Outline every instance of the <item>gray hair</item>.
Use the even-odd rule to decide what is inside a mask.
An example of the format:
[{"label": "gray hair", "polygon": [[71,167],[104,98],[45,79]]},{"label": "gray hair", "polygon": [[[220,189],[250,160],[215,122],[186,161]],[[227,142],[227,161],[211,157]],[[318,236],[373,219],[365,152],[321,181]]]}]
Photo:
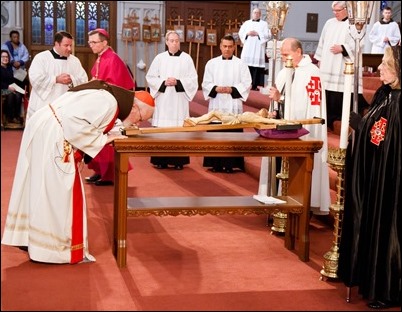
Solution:
[{"label": "gray hair", "polygon": [[343,7],[341,8],[346,8],[346,1],[333,1],[331,7],[332,8],[333,8],[338,5],[339,6]]},{"label": "gray hair", "polygon": [[165,36],[165,38],[166,42],[171,34],[174,34],[177,35],[180,39],[180,35],[176,32],[178,31],[172,30],[168,30]]}]

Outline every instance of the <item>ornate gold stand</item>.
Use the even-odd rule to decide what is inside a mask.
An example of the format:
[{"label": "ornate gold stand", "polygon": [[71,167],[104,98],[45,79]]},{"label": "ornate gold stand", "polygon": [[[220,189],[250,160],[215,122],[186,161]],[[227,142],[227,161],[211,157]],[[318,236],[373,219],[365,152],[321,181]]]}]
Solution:
[{"label": "ornate gold stand", "polygon": [[[283,157],[282,159],[281,172],[276,175],[277,178],[282,181],[281,186],[281,193],[283,196],[287,196],[288,191],[289,167],[289,162],[287,157]],[[271,228],[271,234],[275,233],[273,232],[280,233],[284,233],[286,229],[287,217],[287,213],[286,213],[279,211],[272,214],[273,221],[273,225]]]},{"label": "ornate gold stand", "polygon": [[[273,40],[272,59],[272,66],[270,74],[272,78],[271,81],[272,85],[275,85],[275,80],[276,76],[275,71],[277,59],[277,42],[282,32],[290,5],[285,1],[269,1],[263,3],[266,7],[266,18]],[[273,225],[271,228],[271,235],[275,232],[284,233],[286,225],[287,214],[279,211],[270,215],[273,219]],[[271,183],[272,183],[270,191],[274,195],[277,193],[276,184],[274,177],[276,170],[275,161],[276,157],[271,157],[271,165],[268,178]],[[277,178],[288,181],[288,171],[286,174],[282,169],[280,174],[276,175]],[[271,101],[270,108],[271,112],[273,112],[275,102]],[[282,192],[282,195],[287,195],[287,188],[285,193]],[[293,67],[291,62],[286,65]]]},{"label": "ornate gold stand", "polygon": [[[281,185],[282,190],[281,191],[281,195],[287,196],[288,187],[289,169],[289,163],[287,157],[282,157],[281,171],[276,177],[282,182]],[[287,214],[279,211],[272,214],[273,221],[273,225],[271,228],[271,235],[275,232],[280,233],[284,233],[286,229],[287,218]],[[293,69],[293,60],[291,56],[288,56],[286,60],[285,67],[289,69]],[[290,118],[285,116],[288,114],[286,112],[286,107],[290,105],[290,102],[288,103],[285,102],[285,106],[284,110],[285,118]],[[287,72],[287,78],[292,78],[289,76],[289,72]],[[285,99],[285,101],[289,99]]]},{"label": "ornate gold stand", "polygon": [[331,249],[324,256],[324,264],[322,269],[320,272],[321,276],[320,279],[329,278],[338,278],[337,272],[338,270],[339,247],[341,232],[341,225],[344,207],[344,179],[345,163],[346,149],[338,148],[333,149],[329,148],[328,151],[328,162],[332,168],[337,172],[337,197],[336,202],[330,206],[330,211],[334,217],[334,240]]}]

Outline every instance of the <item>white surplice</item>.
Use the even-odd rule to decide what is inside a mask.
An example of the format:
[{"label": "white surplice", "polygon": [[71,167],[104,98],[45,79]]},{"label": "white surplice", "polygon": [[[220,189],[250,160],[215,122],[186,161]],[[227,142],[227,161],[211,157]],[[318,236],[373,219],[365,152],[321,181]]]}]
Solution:
[{"label": "white surplice", "polygon": [[[289,119],[293,120],[302,119],[309,119],[315,117],[327,118],[325,93],[322,89],[318,67],[311,62],[310,56],[304,55],[302,60],[298,64],[296,68],[291,89],[290,115]],[[310,132],[306,137],[311,137],[323,141],[323,146],[318,153],[314,153],[314,165],[312,175],[311,198],[311,207],[314,213],[319,214],[327,214],[331,205],[329,181],[329,172],[327,160],[328,151],[327,136],[327,125],[315,124],[302,126]],[[276,79],[276,83],[278,90],[285,90],[286,74],[287,68],[283,68],[278,74]]]},{"label": "white surplice", "polygon": [[[172,56],[166,51],[157,55],[153,61],[146,75],[146,79],[150,89],[150,93],[155,100],[155,108],[152,120],[152,125],[158,127],[169,127],[182,126],[185,119],[189,117],[189,103],[194,97],[198,89],[198,76],[192,59],[189,54],[183,52],[178,56]],[[167,86],[163,93],[158,90],[168,77],[174,77],[181,82],[185,92],[177,92],[175,86]]]},{"label": "white surplice", "polygon": [[[209,104],[208,111],[216,110],[225,113],[239,114],[243,112],[243,102],[247,100],[250,92],[252,79],[247,64],[234,55],[231,60],[224,60],[221,55],[208,61],[205,67],[202,85],[202,89],[205,100],[209,100]],[[242,97],[237,99],[233,99],[231,94],[222,93],[218,93],[215,98],[211,98],[209,95],[214,86],[226,86],[235,87],[239,92]]]},{"label": "white surplice", "polygon": [[[325,90],[340,92],[344,92],[344,84],[345,78],[344,71],[346,62],[355,62],[355,38],[357,34],[349,29],[349,23],[347,19],[344,21],[339,21],[335,18],[331,18],[325,23],[321,33],[318,45],[315,53],[314,58],[320,62],[320,71],[321,81]],[[362,53],[359,53],[359,76],[358,93],[362,93],[363,89],[362,84]],[[341,53],[333,54],[330,50],[333,45],[342,45],[348,54],[348,56],[345,56]],[[364,40],[359,40],[359,48],[361,52],[363,50]]]},{"label": "white surplice", "polygon": [[70,88],[67,84],[56,83],[56,77],[63,73],[69,74],[72,80],[72,84],[75,86],[79,85],[88,81],[88,77],[86,72],[82,66],[80,61],[76,56],[71,55],[66,59],[55,59],[50,51],[49,50],[38,53],[34,58],[29,69],[29,79],[32,86],[27,114],[27,119],[31,118],[34,112],[35,112],[42,107],[47,105],[64,93]]},{"label": "white surplice", "polygon": [[[372,45],[371,53],[376,54],[383,54],[385,47],[390,45],[393,46],[397,45],[401,38],[401,34],[399,26],[395,21],[390,22],[385,24],[377,21],[373,26],[369,34],[369,39]],[[384,37],[388,37],[389,42],[384,42]]]},{"label": "white surplice", "polygon": [[[239,37],[243,45],[242,53],[240,58],[249,66],[256,67],[260,67],[265,68],[265,56],[266,44],[270,37],[270,33],[267,22],[261,19],[262,20],[256,21],[248,20],[243,23],[239,30]],[[258,36],[247,36],[248,31],[254,31],[258,32]]]},{"label": "white surplice", "polygon": [[[79,170],[83,163],[78,164],[79,185],[77,187],[83,196],[83,206],[73,207],[73,188],[76,171],[74,160],[74,151],[80,150],[94,158],[107,142],[107,134],[103,133],[108,125],[115,119],[117,108],[117,103],[114,97],[108,92],[104,90],[84,90],[77,92],[67,92],[51,103],[54,113],[48,104],[36,112],[27,122],[21,142],[4,231],[1,244],[17,246],[28,246],[29,255],[32,260],[51,263],[70,263],[72,250],[72,217],[74,209],[83,209],[83,260],[95,261],[94,257],[89,254],[87,232],[87,223],[85,194]],[[72,145],[73,149],[66,162],[62,161],[64,139]]]}]

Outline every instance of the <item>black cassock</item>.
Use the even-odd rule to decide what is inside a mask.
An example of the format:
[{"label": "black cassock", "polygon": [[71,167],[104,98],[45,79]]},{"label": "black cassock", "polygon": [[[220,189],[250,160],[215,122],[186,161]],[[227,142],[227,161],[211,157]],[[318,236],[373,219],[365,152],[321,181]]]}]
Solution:
[{"label": "black cassock", "polygon": [[348,287],[359,286],[359,292],[365,299],[397,302],[401,301],[401,251],[400,247],[401,237],[401,184],[401,127],[400,90],[392,90],[387,84],[377,90],[369,111],[362,119],[355,133],[354,146],[349,142],[346,159],[345,178],[345,198],[338,266],[338,276]]}]

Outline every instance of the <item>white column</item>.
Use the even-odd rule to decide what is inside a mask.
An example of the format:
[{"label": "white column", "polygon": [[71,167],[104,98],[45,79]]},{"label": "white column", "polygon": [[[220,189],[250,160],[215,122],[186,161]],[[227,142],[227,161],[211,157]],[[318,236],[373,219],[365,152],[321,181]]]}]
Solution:
[{"label": "white column", "polygon": [[352,89],[353,84],[354,72],[354,68],[353,63],[345,63],[345,68],[344,72],[345,76],[344,87],[343,99],[342,112],[341,126],[340,135],[340,148],[345,149],[347,148],[349,132],[350,107]]}]

